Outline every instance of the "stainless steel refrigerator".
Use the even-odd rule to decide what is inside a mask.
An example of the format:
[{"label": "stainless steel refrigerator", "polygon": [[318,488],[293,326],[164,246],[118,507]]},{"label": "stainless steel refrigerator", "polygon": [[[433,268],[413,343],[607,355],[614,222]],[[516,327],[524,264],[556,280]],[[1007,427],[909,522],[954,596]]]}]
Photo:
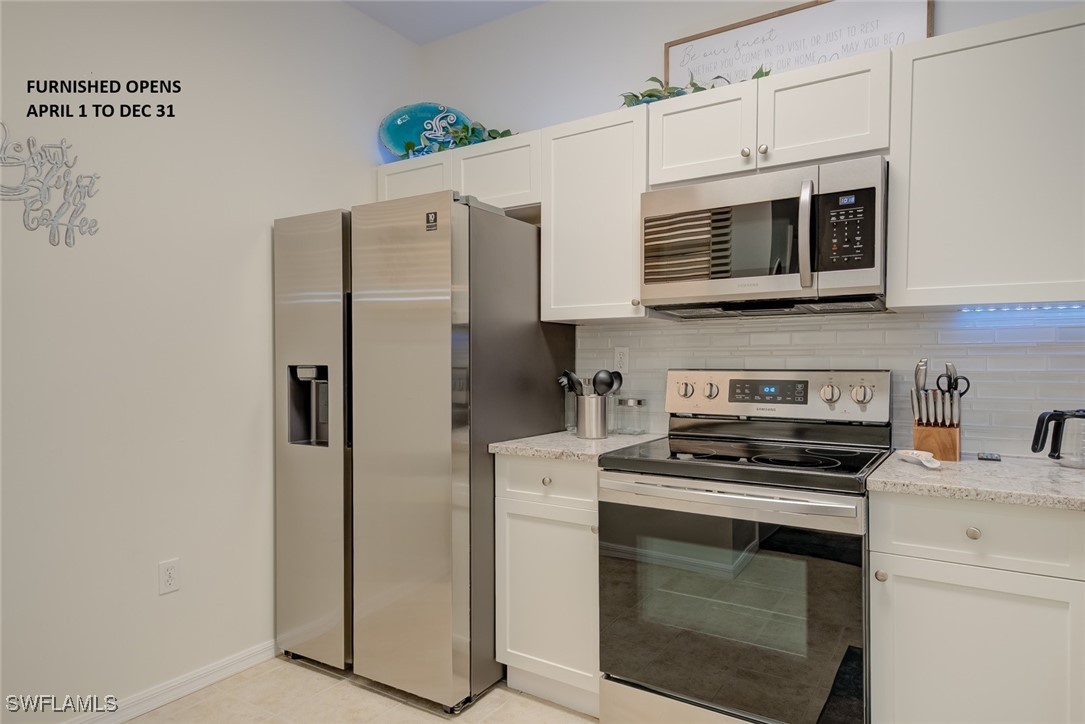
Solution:
[{"label": "stainless steel refrigerator", "polygon": [[[539,323],[538,228],[504,215],[500,210],[443,192],[275,222],[277,437],[277,637],[283,650],[338,666],[350,665],[357,674],[434,701],[452,711],[480,694],[504,675],[494,656],[493,459],[486,449],[491,442],[563,429],[564,405],[555,377],[574,362],[574,327]],[[305,269],[309,282],[294,279],[293,267]]]}]

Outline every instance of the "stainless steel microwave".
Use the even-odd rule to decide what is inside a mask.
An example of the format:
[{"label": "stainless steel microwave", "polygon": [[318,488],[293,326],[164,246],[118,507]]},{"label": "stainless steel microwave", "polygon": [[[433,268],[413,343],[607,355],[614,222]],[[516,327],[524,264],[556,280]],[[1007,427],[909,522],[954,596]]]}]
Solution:
[{"label": "stainless steel microwave", "polygon": [[648,307],[681,318],[873,311],[884,310],[885,258],[886,162],[882,156],[874,156],[651,191],[641,196],[643,267],[640,301]]}]

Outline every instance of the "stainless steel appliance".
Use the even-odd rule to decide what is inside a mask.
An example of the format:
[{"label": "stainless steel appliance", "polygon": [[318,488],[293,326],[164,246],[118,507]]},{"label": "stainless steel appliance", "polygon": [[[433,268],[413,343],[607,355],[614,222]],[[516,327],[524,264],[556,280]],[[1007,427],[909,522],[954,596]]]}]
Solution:
[{"label": "stainless steel appliance", "polygon": [[641,302],[655,310],[685,319],[748,315],[875,311],[884,310],[885,256],[886,163],[884,157],[876,156],[651,191],[641,195],[643,259]]},{"label": "stainless steel appliance", "polygon": [[486,449],[491,442],[563,429],[564,402],[552,379],[574,361],[574,327],[538,323],[538,228],[505,216],[501,210],[442,192],[275,222],[277,437],[277,532],[276,559],[277,641],[284,650],[325,662],[457,710],[502,678],[502,668],[494,658],[493,459]]},{"label": "stainless steel appliance", "polygon": [[744,721],[830,724],[867,721],[867,635],[864,585],[866,518],[865,479],[890,453],[889,371],[777,371],[672,370],[668,374],[666,408],[670,415],[669,437],[602,455],[599,481],[601,722]]}]

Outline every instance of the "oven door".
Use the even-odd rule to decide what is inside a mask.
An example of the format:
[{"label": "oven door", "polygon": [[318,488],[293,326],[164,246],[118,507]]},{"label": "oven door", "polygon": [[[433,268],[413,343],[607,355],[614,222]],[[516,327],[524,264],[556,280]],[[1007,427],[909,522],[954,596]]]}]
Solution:
[{"label": "oven door", "polygon": [[866,514],[864,497],[619,473],[601,472],[599,485],[600,583],[600,668],[611,682],[648,690],[749,721],[823,724],[866,721],[867,685],[864,577]]},{"label": "oven door", "polygon": [[817,275],[814,270],[813,205],[818,189],[819,168],[815,166],[653,191],[641,195],[643,257],[642,300],[646,305],[662,305],[817,297]]}]

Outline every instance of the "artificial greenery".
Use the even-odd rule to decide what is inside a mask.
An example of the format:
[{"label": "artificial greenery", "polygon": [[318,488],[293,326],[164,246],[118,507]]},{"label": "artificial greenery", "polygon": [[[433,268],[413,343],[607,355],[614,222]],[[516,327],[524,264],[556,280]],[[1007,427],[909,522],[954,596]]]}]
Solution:
[{"label": "artificial greenery", "polygon": [[405,152],[400,158],[410,158],[459,147],[483,142],[513,135],[510,130],[488,129],[480,123],[474,122],[469,125],[465,123],[450,127],[448,132],[449,144],[430,143],[420,147],[413,142],[408,141],[404,144]]},{"label": "artificial greenery", "polygon": [[657,77],[651,77],[646,81],[658,84],[660,88],[649,88],[639,93],[630,92],[622,93],[621,96],[624,100],[624,106],[629,107],[664,99],[702,91],[707,89],[695,81],[691,71],[689,83],[684,87],[669,86]]},{"label": "artificial greenery", "polygon": [[[650,88],[640,93],[628,92],[620,94],[624,100],[623,105],[629,107],[706,90],[706,88],[695,81],[691,71],[689,81],[685,86],[679,87],[667,85],[657,77],[651,77],[646,81],[657,84],[660,88]],[[758,79],[769,75],[771,71],[764,69],[763,65],[756,70],[751,79]],[[716,76],[710,80],[713,87],[719,84],[730,84],[729,80],[723,76]]]}]

